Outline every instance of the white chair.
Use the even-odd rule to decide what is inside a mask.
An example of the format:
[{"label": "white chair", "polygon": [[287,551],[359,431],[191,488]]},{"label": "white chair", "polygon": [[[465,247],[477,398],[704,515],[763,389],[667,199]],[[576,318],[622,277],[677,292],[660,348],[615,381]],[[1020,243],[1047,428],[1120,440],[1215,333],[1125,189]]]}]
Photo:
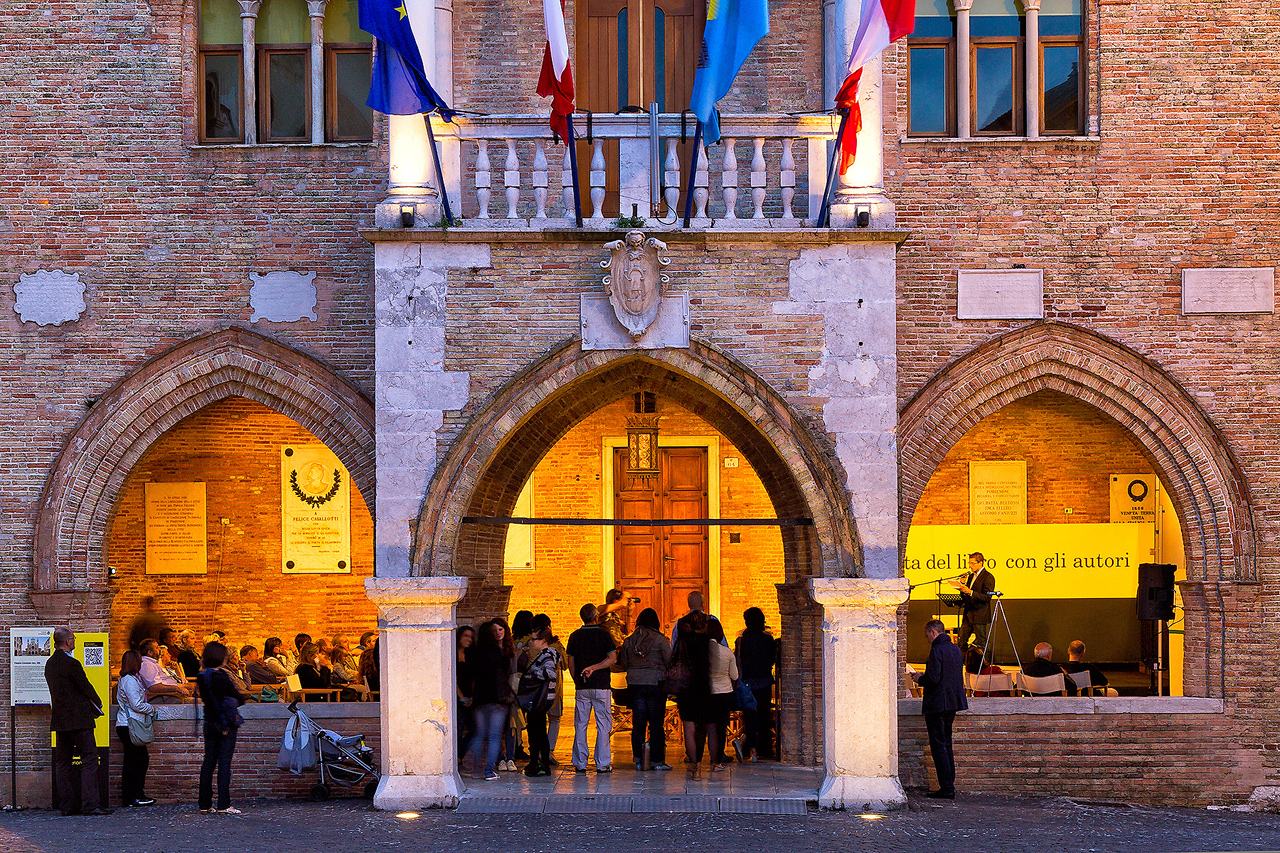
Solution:
[{"label": "white chair", "polygon": [[1065,675],[1061,672],[1055,675],[1042,677],[1033,677],[1020,672],[1018,676],[1018,689],[1027,695],[1066,695]]},{"label": "white chair", "polygon": [[1013,678],[1007,673],[972,674],[965,670],[966,685],[971,695],[981,693],[989,696],[999,693],[1013,694],[1015,689]]},{"label": "white chair", "polygon": [[1096,688],[1092,685],[1091,672],[1086,669],[1076,673],[1067,673],[1068,677],[1073,684],[1075,689],[1074,691],[1075,695],[1092,696],[1102,688]]}]

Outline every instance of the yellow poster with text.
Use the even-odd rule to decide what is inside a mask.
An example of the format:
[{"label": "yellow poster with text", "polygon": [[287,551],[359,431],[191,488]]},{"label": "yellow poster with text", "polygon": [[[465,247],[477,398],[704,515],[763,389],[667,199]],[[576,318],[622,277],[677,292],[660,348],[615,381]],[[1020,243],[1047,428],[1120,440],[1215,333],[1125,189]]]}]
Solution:
[{"label": "yellow poster with text", "polygon": [[924,584],[911,591],[912,599],[929,599],[935,597],[940,579],[942,592],[954,592],[944,580],[966,573],[968,553],[982,552],[988,572],[994,576],[997,590],[1010,599],[1071,599],[1132,598],[1136,594],[1139,563],[1151,561],[1149,544],[1152,527],[1148,524],[1093,524],[993,525],[914,525],[910,528],[904,562],[905,575],[911,584]]},{"label": "yellow poster with text", "polygon": [[[76,645],[73,655],[82,665],[89,681],[99,696],[103,713],[95,722],[95,743],[99,748],[110,746],[110,734],[115,723],[110,713],[110,667],[108,657],[108,633],[77,632],[75,638]],[[51,732],[51,746],[55,736]]]}]

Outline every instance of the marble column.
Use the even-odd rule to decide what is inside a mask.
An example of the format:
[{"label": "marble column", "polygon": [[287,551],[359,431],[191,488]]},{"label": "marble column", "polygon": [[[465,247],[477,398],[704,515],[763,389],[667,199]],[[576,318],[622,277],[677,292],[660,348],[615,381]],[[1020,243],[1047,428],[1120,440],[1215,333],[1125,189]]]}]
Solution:
[{"label": "marble column", "polygon": [[328,0],[306,0],[311,30],[310,65],[310,89],[311,115],[310,140],[312,144],[322,144],[325,140],[325,121],[324,104],[325,100],[324,77],[324,16]]},{"label": "marble column", "polygon": [[374,578],[365,580],[366,595],[377,605],[379,636],[382,775],[373,801],[376,809],[397,810],[455,806],[464,788],[457,771],[455,679],[455,607],[467,589],[465,577],[403,578]]},{"label": "marble column", "polygon": [[242,100],[244,111],[241,118],[243,131],[243,141],[245,145],[257,144],[256,104],[256,21],[262,0],[238,0],[242,25]]},{"label": "marble column", "polygon": [[956,95],[957,137],[963,139],[972,138],[972,113],[970,105],[970,78],[971,72],[970,49],[970,13],[974,0],[953,0],[956,16],[957,49],[956,56]]},{"label": "marble column", "polygon": [[[380,228],[401,228],[401,205],[413,205],[416,226],[432,225],[442,218],[442,207],[435,183],[435,166],[425,123],[426,117],[419,115],[388,115],[389,149],[389,187],[387,199],[377,205],[374,223]],[[435,25],[415,29],[419,47],[429,74],[436,70],[438,14],[434,0],[427,3],[431,11],[429,22]],[[448,94],[438,91],[448,101]]]},{"label": "marble column", "polygon": [[[862,128],[857,135],[857,158],[847,171],[837,175],[830,215],[831,228],[844,228],[852,225],[859,208],[870,206],[870,228],[881,230],[893,229],[895,223],[895,209],[885,193],[883,179],[883,95],[882,60],[876,57],[863,66],[858,93],[858,104],[861,110]],[[847,64],[859,21],[860,5],[856,0],[824,0],[824,87],[827,106],[831,106],[847,75]]]},{"label": "marble column", "polygon": [[1041,86],[1040,71],[1038,21],[1041,0],[1024,0],[1026,32],[1025,45],[1025,71],[1026,137],[1032,139],[1040,138],[1040,92]]},{"label": "marble column", "polygon": [[909,597],[906,579],[817,578],[810,581],[812,598],[822,606],[824,763],[825,777],[819,792],[819,805],[824,808],[875,811],[893,810],[906,804],[906,796],[898,777],[898,726],[897,701],[900,678],[897,650],[897,609]]}]

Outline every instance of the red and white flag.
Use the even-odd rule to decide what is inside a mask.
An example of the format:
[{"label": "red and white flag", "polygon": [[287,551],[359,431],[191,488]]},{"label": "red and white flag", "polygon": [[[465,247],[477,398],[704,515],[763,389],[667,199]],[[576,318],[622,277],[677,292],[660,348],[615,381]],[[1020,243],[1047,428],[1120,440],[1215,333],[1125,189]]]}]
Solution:
[{"label": "red and white flag", "polygon": [[536,91],[539,96],[553,98],[551,108],[550,127],[556,138],[567,144],[568,135],[566,118],[574,112],[574,86],[570,64],[564,16],[564,0],[543,0],[545,27],[547,39],[539,81]]},{"label": "red and white flag", "polygon": [[856,137],[862,126],[861,113],[857,99],[858,87],[863,66],[881,53],[894,41],[909,34],[914,28],[915,0],[861,0],[858,23],[847,68],[847,77],[835,99],[836,106],[850,111],[844,134],[839,141],[840,153],[838,172],[842,174],[853,164],[856,152]]}]

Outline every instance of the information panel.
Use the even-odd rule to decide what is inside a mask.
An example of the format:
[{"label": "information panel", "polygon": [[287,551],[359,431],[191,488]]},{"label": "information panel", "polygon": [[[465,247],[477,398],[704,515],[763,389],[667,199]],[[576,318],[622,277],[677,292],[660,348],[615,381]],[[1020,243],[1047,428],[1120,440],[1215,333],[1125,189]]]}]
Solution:
[{"label": "information panel", "polygon": [[145,483],[146,557],[146,574],[207,574],[207,531],[205,482],[186,483]]},{"label": "information panel", "polygon": [[290,445],[281,448],[282,524],[282,572],[287,573],[350,573],[350,482],[348,473],[336,456],[325,445]]},{"label": "information panel", "polygon": [[44,674],[44,668],[52,649],[52,629],[39,627],[10,628],[10,689],[11,705],[50,705],[50,696]]}]

